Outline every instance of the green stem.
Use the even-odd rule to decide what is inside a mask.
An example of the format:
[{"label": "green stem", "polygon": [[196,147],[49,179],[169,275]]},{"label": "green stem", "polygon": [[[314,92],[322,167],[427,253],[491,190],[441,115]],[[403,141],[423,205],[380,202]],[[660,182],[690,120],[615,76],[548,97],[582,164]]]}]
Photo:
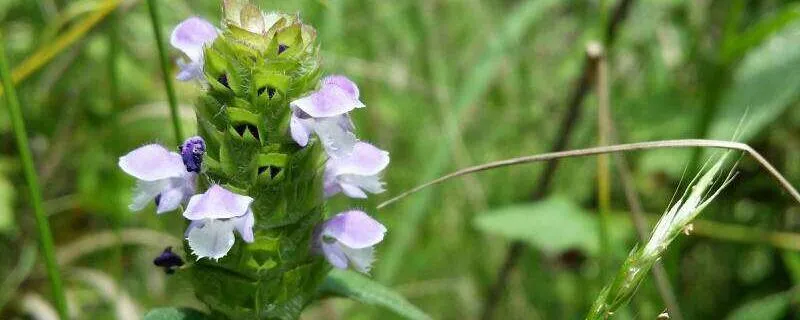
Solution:
[{"label": "green stem", "polygon": [[169,71],[171,63],[168,57],[167,52],[161,32],[161,22],[155,0],[148,0],[147,3],[159,54],[164,83],[167,93],[168,100],[174,132],[176,138],[177,144],[181,144],[183,140],[182,130],[178,110],[177,101],[172,82],[171,76]]},{"label": "green stem", "polygon": [[0,36],[0,79],[3,85],[12,124],[23,168],[25,178],[29,186],[30,198],[34,213],[40,240],[40,244],[48,276],[50,281],[53,298],[58,312],[61,319],[68,319],[67,304],[63,289],[62,282],[56,261],[53,237],[42,204],[42,195],[36,172],[20,107],[14,88],[12,78],[6,58],[1,34]]}]

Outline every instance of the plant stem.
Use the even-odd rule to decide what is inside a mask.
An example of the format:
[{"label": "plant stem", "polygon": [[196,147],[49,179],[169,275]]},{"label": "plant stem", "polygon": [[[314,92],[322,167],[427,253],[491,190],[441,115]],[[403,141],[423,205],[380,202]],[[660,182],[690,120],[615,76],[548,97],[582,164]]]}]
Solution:
[{"label": "plant stem", "polygon": [[24,175],[29,187],[30,199],[33,208],[39,236],[39,240],[56,308],[61,319],[68,319],[67,305],[57,264],[55,258],[54,241],[42,203],[42,196],[32,155],[30,150],[25,126],[21,111],[6,58],[4,44],[0,34],[0,78],[3,84],[5,95],[21,161],[23,166]]},{"label": "plant stem", "polygon": [[381,209],[408,196],[428,187],[439,184],[453,178],[473,173],[485,171],[497,168],[564,158],[591,156],[601,154],[642,150],[672,148],[696,148],[700,147],[738,150],[747,153],[763,167],[796,202],[800,205],[800,194],[783,175],[755,150],[747,144],[729,141],[702,139],[679,139],[675,140],[661,140],[635,143],[621,144],[564,151],[538,154],[490,162],[462,169],[451,173],[417,186],[379,204],[376,208]]},{"label": "plant stem", "polygon": [[170,72],[169,73],[171,63],[168,56],[163,37],[161,33],[161,23],[157,5],[155,0],[147,0],[147,3],[155,37],[160,60],[164,83],[167,95],[174,132],[176,139],[178,145],[182,143],[183,137],[181,125],[178,110],[177,101],[172,82],[172,78]]},{"label": "plant stem", "polygon": [[[608,155],[604,154],[597,157],[597,192],[599,217],[598,230],[600,249],[599,261],[601,269],[601,279],[605,279],[609,277],[613,260],[613,255],[611,248],[609,234],[609,223],[611,208],[611,193],[609,159]],[[593,53],[598,59],[596,77],[596,88],[598,103],[597,114],[598,146],[604,146],[609,144],[610,123],[609,114],[609,87],[607,69],[607,61],[602,46],[598,43],[593,43],[589,45],[589,50],[597,51]]]}]

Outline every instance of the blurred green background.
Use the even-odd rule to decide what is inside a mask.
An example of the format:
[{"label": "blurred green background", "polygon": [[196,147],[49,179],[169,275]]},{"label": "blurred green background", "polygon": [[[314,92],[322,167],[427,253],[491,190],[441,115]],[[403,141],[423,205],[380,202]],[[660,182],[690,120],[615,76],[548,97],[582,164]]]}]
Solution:
[{"label": "blurred green background", "polygon": [[[337,197],[330,205],[332,212],[349,207],[363,207],[390,229],[372,273],[374,279],[393,288],[436,319],[478,319],[511,240],[522,240],[529,247],[511,273],[494,319],[581,319],[614,269],[602,270],[603,263],[617,268],[636,241],[617,171],[611,172],[611,251],[599,250],[596,157],[562,160],[544,201],[530,202],[543,163],[499,169],[453,180],[378,211],[374,205],[402,191],[456,169],[484,162],[549,151],[583,66],[587,43],[601,41],[617,1],[428,0],[354,1],[333,0],[255,1],[262,9],[297,12],[318,31],[326,73],[344,73],[360,86],[362,99],[369,107],[353,113],[361,137],[392,153],[392,162],[385,176],[388,191],[365,202]],[[150,19],[144,1],[126,0],[62,50],[48,50],[114,1],[80,0],[0,0],[3,44],[15,70],[37,52],[52,52],[52,59],[30,70],[17,85],[73,315],[78,319],[136,319],[153,307],[171,305],[201,306],[180,274],[166,277],[151,261],[167,244],[179,244],[184,225],[179,214],[130,213],[126,208],[134,182],[115,166],[119,155],[150,141],[173,144],[166,96]],[[607,49],[611,110],[621,142],[684,138],[732,139],[742,118],[744,123],[736,139],[756,148],[797,187],[800,180],[800,3],[774,0],[634,0],[627,16],[620,22],[613,47]],[[685,319],[789,319],[800,312],[800,207],[752,160],[744,156],[738,167],[741,175],[701,216],[694,233],[673,243],[663,260]],[[46,277],[36,247],[36,229],[4,100],[0,121],[0,309],[1,319],[49,319],[52,314]],[[692,158],[692,149],[629,152],[635,184],[652,221],[666,208]],[[221,17],[219,0],[158,1],[166,37],[179,21],[195,14],[215,22]],[[394,318],[384,310],[334,298],[312,305],[303,316],[309,319]],[[594,146],[598,140],[596,91],[591,91],[583,102],[581,115],[567,144],[571,148]],[[654,319],[665,307],[649,279],[617,319]],[[194,132],[193,100],[201,93],[196,83],[175,83],[186,133]]]}]

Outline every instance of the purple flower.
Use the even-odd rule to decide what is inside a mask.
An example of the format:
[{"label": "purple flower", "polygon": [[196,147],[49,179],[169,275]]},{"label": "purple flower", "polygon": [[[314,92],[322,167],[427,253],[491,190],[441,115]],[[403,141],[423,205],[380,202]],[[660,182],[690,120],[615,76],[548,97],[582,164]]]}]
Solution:
[{"label": "purple flower", "polygon": [[206,257],[217,260],[225,256],[232,247],[235,241],[234,230],[238,231],[244,241],[250,243],[254,241],[253,227],[254,223],[254,216],[250,208],[253,198],[231,192],[216,184],[210,187],[205,193],[192,196],[183,215],[192,222],[187,229],[185,235],[192,252],[200,258]]},{"label": "purple flower", "polygon": [[315,232],[314,249],[319,253],[321,252],[334,267],[344,269],[349,266],[362,273],[368,273],[374,260],[374,250],[373,246],[382,241],[387,229],[381,224],[362,211],[354,210],[340,213],[322,224]]},{"label": "purple flower", "polygon": [[326,77],[321,82],[321,88],[307,96],[298,99],[291,102],[291,106],[293,111],[290,124],[290,129],[293,139],[301,146],[307,146],[311,133],[316,133],[322,142],[328,154],[349,150],[358,141],[353,132],[353,126],[347,113],[356,108],[366,107],[359,99],[359,91],[356,85],[344,76],[335,75]]},{"label": "purple flower", "polygon": [[384,191],[383,184],[378,177],[379,173],[387,167],[390,161],[389,153],[380,149],[366,142],[357,142],[350,153],[342,157],[332,157],[327,160],[324,176],[324,192],[326,197],[330,197],[341,192],[352,198],[367,198],[365,191],[376,194]]},{"label": "purple flower", "polygon": [[173,252],[171,246],[167,246],[164,250],[160,255],[153,260],[153,264],[164,269],[165,273],[169,274],[173,274],[178,268],[184,265],[184,263],[181,257]]},{"label": "purple flower", "polygon": [[180,150],[182,160],[185,166],[187,171],[192,172],[199,173],[201,168],[203,156],[205,152],[205,143],[202,137],[196,136],[188,139],[181,145]]},{"label": "purple flower", "polygon": [[210,44],[215,40],[219,33],[218,29],[207,21],[198,17],[192,17],[183,21],[173,30],[170,41],[171,45],[180,50],[190,59],[189,63],[182,60],[178,62],[180,69],[177,79],[183,81],[203,78],[203,53],[204,47]]},{"label": "purple flower", "polygon": [[180,154],[169,151],[159,144],[149,144],[136,149],[119,158],[118,165],[126,173],[138,179],[132,203],[128,207],[134,211],[140,211],[151,201],[155,200],[158,214],[178,209],[179,205],[195,192],[196,173],[188,172]]}]

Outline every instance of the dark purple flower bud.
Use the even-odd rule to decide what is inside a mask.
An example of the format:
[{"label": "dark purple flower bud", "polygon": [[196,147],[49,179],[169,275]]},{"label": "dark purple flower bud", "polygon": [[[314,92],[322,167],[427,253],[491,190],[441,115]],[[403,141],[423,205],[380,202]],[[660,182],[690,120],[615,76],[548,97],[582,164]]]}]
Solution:
[{"label": "dark purple flower bud", "polygon": [[184,164],[188,172],[194,172],[199,173],[201,168],[202,161],[203,155],[205,151],[205,144],[203,139],[199,136],[195,136],[188,139],[184,142],[180,149],[181,156]]},{"label": "dark purple flower bud", "polygon": [[183,259],[172,251],[172,247],[166,247],[160,255],[153,260],[154,265],[164,268],[164,271],[168,274],[174,273],[176,269],[184,265]]}]

